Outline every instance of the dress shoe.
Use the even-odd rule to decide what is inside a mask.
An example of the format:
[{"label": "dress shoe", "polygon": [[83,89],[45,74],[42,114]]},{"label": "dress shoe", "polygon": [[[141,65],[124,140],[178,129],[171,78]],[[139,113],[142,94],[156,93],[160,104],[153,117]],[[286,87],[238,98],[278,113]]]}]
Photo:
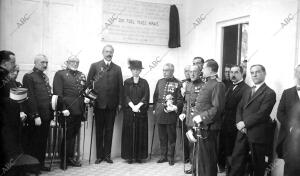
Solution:
[{"label": "dress shoe", "polygon": [[73,159],[68,159],[67,164],[68,165],[75,167],[81,167],[81,163],[80,162]]},{"label": "dress shoe", "polygon": [[50,167],[42,166],[40,170],[42,171],[46,171],[47,172],[51,171],[51,168]]},{"label": "dress shoe", "polygon": [[133,162],[132,158],[131,160],[130,158],[127,162],[129,163],[127,164],[132,164]]},{"label": "dress shoe", "polygon": [[188,169],[190,170],[186,170],[185,173],[186,174],[192,174],[192,169]]},{"label": "dress shoe", "polygon": [[95,164],[100,164],[103,160],[104,159],[96,159]]},{"label": "dress shoe", "polygon": [[185,164],[190,162],[190,159],[185,159],[184,164],[185,162]]},{"label": "dress shoe", "polygon": [[162,158],[158,160],[157,163],[163,163],[169,161],[165,158]]},{"label": "dress shoe", "polygon": [[67,165],[66,163],[65,167],[63,163],[60,164],[60,169],[63,170],[67,170]]},{"label": "dress shoe", "polygon": [[136,159],[137,164],[138,163],[142,163],[142,160],[140,159]]},{"label": "dress shoe", "polygon": [[175,160],[169,160],[169,165],[172,166],[175,164],[174,161]]},{"label": "dress shoe", "polygon": [[112,158],[105,158],[104,160],[108,163],[112,164],[114,162],[110,159]]}]

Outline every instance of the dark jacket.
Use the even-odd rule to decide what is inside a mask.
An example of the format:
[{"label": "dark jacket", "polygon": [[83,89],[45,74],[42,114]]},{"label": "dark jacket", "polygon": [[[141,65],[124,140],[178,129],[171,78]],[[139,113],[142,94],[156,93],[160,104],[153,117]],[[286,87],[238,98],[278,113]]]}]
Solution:
[{"label": "dark jacket", "polygon": [[83,115],[85,106],[84,105],[84,99],[83,94],[85,82],[85,76],[82,72],[78,71],[73,71],[69,69],[65,69],[67,70],[61,70],[57,72],[56,73],[54,77],[53,84],[53,94],[62,97],[63,101],[63,109],[67,109],[69,110],[71,115]]},{"label": "dark jacket", "polygon": [[[160,124],[172,124],[177,122],[177,115],[181,113],[183,105],[183,96],[182,98],[180,87],[181,89],[181,82],[177,79],[173,77],[168,79],[165,78],[158,80],[153,97],[153,102],[154,106],[153,108],[155,111],[155,115],[157,119],[157,123]],[[173,104],[177,106],[178,109],[177,112],[173,111],[173,112],[166,113],[164,110],[165,106],[166,96],[169,95],[169,94],[173,96]]]},{"label": "dark jacket", "polygon": [[193,117],[200,115],[203,121],[201,125],[204,129],[219,130],[221,127],[221,121],[222,123],[221,114],[223,112],[225,100],[225,86],[223,82],[216,79],[214,79],[208,78],[207,82],[204,84],[199,93],[196,100],[196,105],[195,112]]},{"label": "dark jacket", "polygon": [[281,124],[280,129],[279,135],[278,137],[277,148],[276,150],[279,158],[283,158],[283,156],[286,152],[286,138],[287,140],[289,133],[290,135],[290,131],[289,131],[292,126],[290,123],[292,119],[293,115],[298,107],[300,102],[298,94],[296,88],[296,86],[295,86],[288,89],[284,90],[279,103],[277,111],[277,118]]},{"label": "dark jacket", "polygon": [[51,96],[52,98],[51,88],[49,84],[48,77],[42,72],[35,68],[30,72],[25,74],[23,78],[23,86],[28,89],[28,110],[29,116],[33,118],[40,117],[43,121],[48,121],[52,119],[53,115],[51,108]]},{"label": "dark jacket", "polygon": [[194,124],[192,120],[192,114],[196,105],[196,99],[201,89],[204,84],[201,79],[198,79],[193,82],[189,82],[187,83],[184,98],[184,104],[183,108],[182,113],[186,114],[186,125],[189,127],[193,127]]},{"label": "dark jacket", "polygon": [[92,87],[93,87],[96,92],[98,95],[96,102],[96,107],[100,109],[106,109],[104,108],[115,109],[118,105],[122,105],[123,85],[123,81],[121,69],[120,67],[112,62],[111,62],[109,67],[106,66],[104,60],[100,61],[92,64],[89,71],[87,79],[88,84]]},{"label": "dark jacket", "polygon": [[266,143],[270,142],[268,138],[273,138],[273,136],[267,136],[271,133],[267,130],[269,130],[270,124],[273,124],[271,119],[270,114],[276,101],[276,95],[274,91],[265,84],[263,84],[254,94],[251,98],[251,89],[248,89],[244,94],[241,101],[238,106],[236,116],[236,123],[241,122],[239,121],[244,121],[247,131],[247,135],[249,142],[256,143]]},{"label": "dark jacket", "polygon": [[10,89],[18,86],[15,81],[9,79],[8,75],[8,71],[0,67],[0,95],[0,146],[0,164],[3,164],[3,160],[7,162],[11,159],[14,159],[23,152],[21,142],[21,134],[22,125],[20,117],[20,104],[13,100],[9,98]]},{"label": "dark jacket", "polygon": [[[225,95],[226,95],[225,108],[223,114],[223,123],[222,125],[225,131],[228,132],[235,132],[237,131],[236,124],[236,115],[237,107],[242,98],[243,94],[250,88],[244,81],[242,81],[235,86],[235,85],[230,86],[227,91]],[[234,87],[234,91],[233,89]]]}]

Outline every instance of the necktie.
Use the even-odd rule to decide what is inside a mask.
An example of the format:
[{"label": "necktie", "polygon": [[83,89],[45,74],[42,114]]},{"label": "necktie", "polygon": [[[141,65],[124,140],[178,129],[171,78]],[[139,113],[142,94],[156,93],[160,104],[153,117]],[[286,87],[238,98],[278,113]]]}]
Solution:
[{"label": "necktie", "polygon": [[251,92],[251,96],[252,98],[255,92],[256,86],[253,86]]}]

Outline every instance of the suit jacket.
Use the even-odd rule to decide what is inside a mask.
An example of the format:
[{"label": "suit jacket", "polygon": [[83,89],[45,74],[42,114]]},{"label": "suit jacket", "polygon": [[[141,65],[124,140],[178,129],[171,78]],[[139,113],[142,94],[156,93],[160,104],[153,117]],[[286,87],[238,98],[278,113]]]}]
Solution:
[{"label": "suit jacket", "polygon": [[[153,108],[155,111],[155,115],[157,119],[157,123],[160,124],[172,124],[177,122],[177,115],[181,113],[183,105],[183,98],[181,94],[181,82],[177,79],[173,77],[174,78],[169,78],[167,79],[165,78],[158,80],[153,97]],[[164,110],[165,106],[166,96],[169,95],[169,94],[173,96],[173,104],[177,106],[178,109],[177,112],[174,111],[167,113]]]},{"label": "suit jacket", "polygon": [[225,102],[225,86],[223,82],[216,79],[209,78],[200,90],[197,97],[196,102],[195,112],[193,116],[194,117],[198,115],[200,115],[202,119],[201,127],[205,129],[217,130],[221,129],[221,121],[222,123],[221,115],[223,111]]},{"label": "suit jacket", "polygon": [[[227,132],[232,132],[236,133],[237,129],[236,128],[236,115],[237,107],[242,98],[242,97],[246,90],[250,89],[250,87],[243,81],[242,81],[235,86],[235,85],[231,85],[228,89],[225,95],[226,99],[225,104],[225,108],[223,114],[223,123],[222,125],[223,129]],[[233,89],[234,87],[234,91]]]},{"label": "suit jacket", "polygon": [[254,94],[251,98],[251,89],[248,89],[244,94],[241,101],[238,106],[236,116],[236,123],[241,122],[239,121],[244,121],[247,132],[248,141],[254,143],[267,143],[271,140],[268,139],[274,137],[269,136],[270,132],[270,127],[272,124],[272,120],[270,114],[276,101],[276,96],[275,92],[264,83]]},{"label": "suit jacket", "polygon": [[28,111],[29,115],[33,118],[39,117],[43,120],[47,121],[51,119],[52,119],[53,115],[51,108],[51,96],[52,98],[51,88],[48,81],[48,77],[42,72],[34,68],[32,72],[28,73],[25,74],[23,78],[23,86],[28,89]]},{"label": "suit jacket", "polygon": [[63,109],[68,109],[70,112],[71,116],[74,115],[83,115],[85,106],[84,105],[84,98],[82,94],[84,90],[83,91],[86,78],[85,80],[85,76],[82,72],[78,71],[73,71],[69,69],[65,69],[67,70],[61,70],[57,72],[56,73],[54,77],[53,84],[53,94],[57,95],[61,97],[62,97],[63,103]]},{"label": "suit jacket", "polygon": [[104,108],[115,109],[118,105],[122,105],[123,85],[123,81],[121,69],[120,67],[112,62],[111,62],[109,67],[107,67],[103,59],[100,61],[92,64],[89,71],[87,79],[88,84],[93,87],[96,92],[98,96],[96,100],[96,107],[100,109],[106,109]]},{"label": "suit jacket", "polygon": [[288,136],[292,124],[288,123],[292,120],[293,114],[298,106],[297,106],[300,102],[299,97],[297,93],[296,86],[295,86],[288,89],[284,90],[280,100],[277,112],[277,118],[281,124],[278,139],[277,146],[276,150],[279,158],[282,158],[286,151],[285,144],[285,142]]}]

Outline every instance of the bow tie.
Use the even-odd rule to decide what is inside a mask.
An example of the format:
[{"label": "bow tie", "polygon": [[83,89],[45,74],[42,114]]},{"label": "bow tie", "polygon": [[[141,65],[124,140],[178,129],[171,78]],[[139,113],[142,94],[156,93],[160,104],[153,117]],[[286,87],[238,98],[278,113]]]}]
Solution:
[{"label": "bow tie", "polygon": [[299,91],[300,91],[300,86],[296,86],[296,90]]}]

